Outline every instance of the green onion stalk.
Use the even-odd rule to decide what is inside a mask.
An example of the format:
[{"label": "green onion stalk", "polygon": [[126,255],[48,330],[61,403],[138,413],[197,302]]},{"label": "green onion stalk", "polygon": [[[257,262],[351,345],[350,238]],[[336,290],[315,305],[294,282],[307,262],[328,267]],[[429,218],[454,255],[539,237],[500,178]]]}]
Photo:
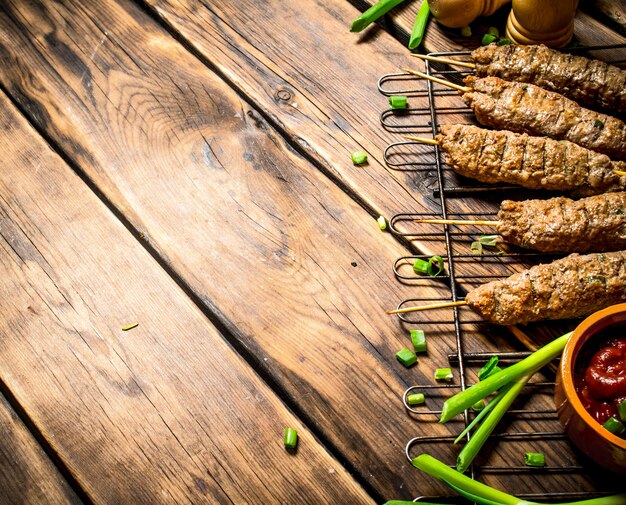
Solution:
[{"label": "green onion stalk", "polygon": [[[413,466],[436,478],[441,480],[459,494],[464,497],[481,505],[542,505],[541,503],[523,500],[476,481],[427,454],[421,454],[412,460]],[[615,495],[559,504],[562,505],[623,505],[626,501],[626,493]]]},{"label": "green onion stalk", "polygon": [[404,1],[405,0],[381,0],[375,4],[364,12],[355,20],[352,22],[350,30],[352,32],[359,32],[381,17],[389,11]]},{"label": "green onion stalk", "polygon": [[497,396],[491,403],[496,403],[491,413],[476,430],[457,457],[457,471],[464,472],[468,468],[503,416],[529,380],[532,375],[528,374],[518,379],[504,388],[502,394]]},{"label": "green onion stalk", "polygon": [[417,48],[421,44],[425,31],[430,12],[428,0],[422,0],[422,3],[416,17],[408,45],[409,50]]},{"label": "green onion stalk", "polygon": [[445,423],[477,402],[506,385],[519,380],[524,376],[532,375],[552,360],[560,355],[572,332],[568,332],[539,349],[526,358],[492,375],[446,400],[443,406],[440,423]]}]

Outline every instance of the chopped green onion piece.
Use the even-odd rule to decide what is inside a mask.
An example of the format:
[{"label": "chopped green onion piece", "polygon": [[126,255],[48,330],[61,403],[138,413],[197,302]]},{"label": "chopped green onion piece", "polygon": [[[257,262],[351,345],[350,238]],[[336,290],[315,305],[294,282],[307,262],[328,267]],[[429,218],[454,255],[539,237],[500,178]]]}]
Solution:
[{"label": "chopped green onion piece", "polygon": [[545,466],[545,457],[543,453],[538,453],[526,452],[524,455],[524,463],[526,466],[541,467]]},{"label": "chopped green onion piece", "polygon": [[512,42],[510,39],[506,38],[502,38],[497,42],[497,46],[502,46],[511,44]]},{"label": "chopped green onion piece", "polygon": [[444,269],[444,264],[443,259],[439,256],[432,256],[428,262],[427,272],[429,276],[434,277],[439,275]]},{"label": "chopped green onion piece", "polygon": [[604,126],[604,122],[600,120],[596,119],[593,124],[595,128],[602,129]]},{"label": "chopped green onion piece", "polygon": [[435,372],[435,380],[442,380],[449,381],[453,379],[453,374],[451,368],[438,368]]},{"label": "chopped green onion piece", "polygon": [[615,435],[619,435],[623,433],[626,429],[623,423],[615,417],[610,417],[603,425],[603,427]]},{"label": "chopped green onion piece", "polygon": [[500,359],[496,356],[492,356],[484,366],[479,370],[478,375],[479,380],[483,380],[497,372],[501,369],[497,366]]},{"label": "chopped green onion piece", "polygon": [[439,423],[445,423],[481,399],[486,397],[503,386],[517,380],[526,375],[534,373],[562,353],[564,347],[572,332],[568,332],[542,347],[524,359],[492,375],[486,379],[455,395],[445,401]]},{"label": "chopped green onion piece", "polygon": [[296,430],[290,427],[286,427],[284,433],[284,446],[289,449],[293,449],[297,446],[298,435]]},{"label": "chopped green onion piece", "polygon": [[427,346],[424,330],[410,330],[410,335],[413,346],[415,352],[426,352]]},{"label": "chopped green onion piece", "polygon": [[366,155],[368,154],[363,151],[356,151],[351,154],[352,162],[356,165],[361,165],[367,162],[368,156]]},{"label": "chopped green onion piece", "polygon": [[413,365],[417,362],[417,356],[411,351],[407,348],[404,348],[396,353],[396,357],[399,362],[402,363],[405,367],[409,367]]},{"label": "chopped green onion piece", "polygon": [[470,26],[469,25],[464,27],[463,27],[460,32],[463,37],[471,37],[472,33],[472,30]]},{"label": "chopped green onion piece", "polygon": [[498,235],[480,235],[479,237],[479,241],[482,245],[491,247],[496,246]]},{"label": "chopped green onion piece", "polygon": [[383,231],[387,229],[387,222],[384,216],[380,216],[377,218],[377,222],[379,227],[381,231]]},{"label": "chopped green onion piece", "polygon": [[122,327],[122,331],[127,331],[136,327],[140,324],[138,323],[133,323],[133,324],[126,326]]},{"label": "chopped green onion piece", "polygon": [[404,0],[381,0],[361,14],[351,25],[350,32],[360,32],[370,24],[385,14],[390,10],[402,2]]},{"label": "chopped green onion piece", "polygon": [[617,407],[618,414],[619,418],[623,421],[626,421],[626,400],[623,400]]},{"label": "chopped green onion piece", "polygon": [[472,410],[476,412],[479,412],[483,410],[486,406],[485,400],[483,399],[480,400],[471,406]]},{"label": "chopped green onion piece", "polygon": [[423,393],[414,393],[416,394],[411,394],[407,396],[406,400],[408,405],[414,405],[423,404],[425,401],[425,397]]},{"label": "chopped green onion piece", "polygon": [[481,44],[484,45],[488,45],[496,41],[497,39],[497,37],[491,34],[487,33],[482,37]]},{"label": "chopped green onion piece", "polygon": [[408,45],[408,48],[412,50],[416,48],[421,44],[430,13],[430,9],[429,5],[428,0],[422,0],[422,3],[416,17]]},{"label": "chopped green onion piece", "polygon": [[498,28],[493,26],[490,26],[487,31],[487,33],[492,35],[496,37],[497,39],[500,35],[500,33]]},{"label": "chopped green onion piece", "polygon": [[407,98],[408,97],[399,95],[389,96],[389,101],[392,110],[405,109],[407,108]]},{"label": "chopped green onion piece", "polygon": [[478,241],[473,241],[475,242],[472,242],[470,247],[471,251],[472,254],[477,255],[482,255],[483,249],[483,248],[482,244]]}]

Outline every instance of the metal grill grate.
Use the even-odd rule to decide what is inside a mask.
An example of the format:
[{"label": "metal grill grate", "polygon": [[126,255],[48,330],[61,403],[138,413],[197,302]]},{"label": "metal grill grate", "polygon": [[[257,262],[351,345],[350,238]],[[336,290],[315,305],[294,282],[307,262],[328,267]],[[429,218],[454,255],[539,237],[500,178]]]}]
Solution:
[{"label": "metal grill grate", "polygon": [[[471,253],[470,244],[486,231],[473,226],[414,224],[416,218],[455,219],[459,218],[488,219],[494,217],[494,212],[457,212],[452,209],[455,198],[513,197],[520,188],[506,185],[487,185],[469,180],[454,173],[445,163],[437,145],[421,145],[411,140],[391,143],[384,151],[384,161],[393,170],[412,173],[433,181],[430,189],[440,211],[426,214],[403,213],[394,215],[389,221],[389,228],[392,233],[410,240],[418,240],[431,254],[399,257],[392,267],[397,279],[405,283],[417,282],[438,288],[442,295],[436,298],[413,298],[400,301],[398,307],[462,300],[464,288],[507,275],[528,265],[552,260],[557,256],[525,251],[503,244],[487,249],[479,257]],[[413,408],[406,403],[407,395],[414,392],[427,392],[429,397],[438,397],[441,401],[452,392],[465,389],[475,373],[494,353],[478,351],[465,352],[466,332],[493,330],[468,308],[456,306],[434,312],[418,312],[397,315],[405,325],[426,325],[453,330],[454,335],[453,352],[448,355],[449,363],[458,369],[458,381],[453,384],[418,384],[407,389],[403,396],[405,408],[418,420],[437,420],[441,410],[437,408]],[[458,106],[440,104],[442,98],[457,96],[457,92],[403,73],[382,75],[377,86],[383,95],[407,95],[411,101],[425,104],[402,112],[387,110],[380,115],[381,123],[386,130],[400,134],[436,136],[439,124],[451,115],[462,116],[462,122],[475,123],[471,110],[459,102]],[[550,475],[577,476],[592,489],[578,492],[533,492],[533,484],[528,485],[529,492],[518,497],[525,499],[547,501],[578,500],[618,492],[617,479],[592,477],[592,484],[588,484],[588,475],[596,470],[583,459],[583,464],[561,462],[540,469],[508,464],[473,464],[468,473],[474,478],[481,475]],[[520,431],[505,430],[490,437],[492,443],[501,444],[526,442],[570,445],[560,427],[556,412],[550,404],[554,381],[540,379],[528,384],[524,391],[550,395],[549,405],[523,405],[507,412],[508,419],[523,420],[525,429]],[[454,436],[418,436],[407,442],[405,452],[409,460],[424,449],[437,451],[437,446],[451,447]],[[438,255],[445,259],[445,273],[435,278],[417,277],[411,268],[416,259],[427,259],[432,255]],[[423,61],[425,73],[459,83],[470,72],[452,70],[448,67]],[[514,362],[527,356],[529,352],[497,352],[501,363]],[[445,496],[416,497],[416,502],[438,500],[443,503],[467,503],[455,497]],[[466,59],[470,52],[443,52],[430,55]],[[560,333],[570,330],[576,323],[570,321],[561,323]],[[524,343],[526,335],[517,328],[508,329]],[[466,411],[463,421],[466,427],[473,415]],[[555,431],[544,429],[553,422]],[[593,49],[625,47],[621,45]],[[542,197],[552,196],[543,191]],[[526,197],[532,192],[523,190]]]}]

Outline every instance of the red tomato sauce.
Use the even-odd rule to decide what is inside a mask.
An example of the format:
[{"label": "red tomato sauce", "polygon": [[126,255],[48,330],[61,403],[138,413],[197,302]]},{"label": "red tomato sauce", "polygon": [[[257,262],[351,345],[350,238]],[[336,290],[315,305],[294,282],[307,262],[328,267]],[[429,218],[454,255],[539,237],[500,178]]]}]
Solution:
[{"label": "red tomato sauce", "polygon": [[577,361],[574,380],[576,390],[586,410],[601,424],[611,417],[618,416],[617,407],[622,401],[626,400],[626,336],[606,339],[598,339],[589,343],[582,350]]}]

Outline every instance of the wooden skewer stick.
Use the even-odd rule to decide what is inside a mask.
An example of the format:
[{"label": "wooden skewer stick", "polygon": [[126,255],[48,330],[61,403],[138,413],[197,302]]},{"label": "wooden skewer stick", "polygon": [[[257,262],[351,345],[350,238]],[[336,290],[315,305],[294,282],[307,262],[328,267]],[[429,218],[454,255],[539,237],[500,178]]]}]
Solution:
[{"label": "wooden skewer stick", "polygon": [[612,171],[617,175],[622,176],[626,176],[626,171],[623,171],[615,169]]},{"label": "wooden skewer stick", "polygon": [[403,71],[417,76],[452,88],[465,93],[471,91],[471,88],[466,86],[461,86],[446,80],[433,76],[428,75],[421,72],[406,68],[401,68]]},{"label": "wooden skewer stick", "polygon": [[477,67],[474,63],[441,57],[412,53],[411,56],[416,57],[420,59],[448,64],[453,65],[461,66],[467,68],[474,69]]},{"label": "wooden skewer stick", "polygon": [[481,220],[459,219],[422,219],[418,218],[416,219],[412,219],[413,222],[430,224],[434,224],[467,225],[476,225],[491,226],[496,227],[500,225],[502,221],[486,220]]},{"label": "wooden skewer stick", "polygon": [[407,307],[386,311],[387,314],[399,314],[418,311],[451,307],[467,305],[467,302],[463,301],[458,301],[454,302],[447,302],[421,306]]},{"label": "wooden skewer stick", "polygon": [[432,139],[420,137],[409,135],[402,135],[402,137],[408,140],[414,141],[425,144],[432,145],[439,145],[439,141]]}]

